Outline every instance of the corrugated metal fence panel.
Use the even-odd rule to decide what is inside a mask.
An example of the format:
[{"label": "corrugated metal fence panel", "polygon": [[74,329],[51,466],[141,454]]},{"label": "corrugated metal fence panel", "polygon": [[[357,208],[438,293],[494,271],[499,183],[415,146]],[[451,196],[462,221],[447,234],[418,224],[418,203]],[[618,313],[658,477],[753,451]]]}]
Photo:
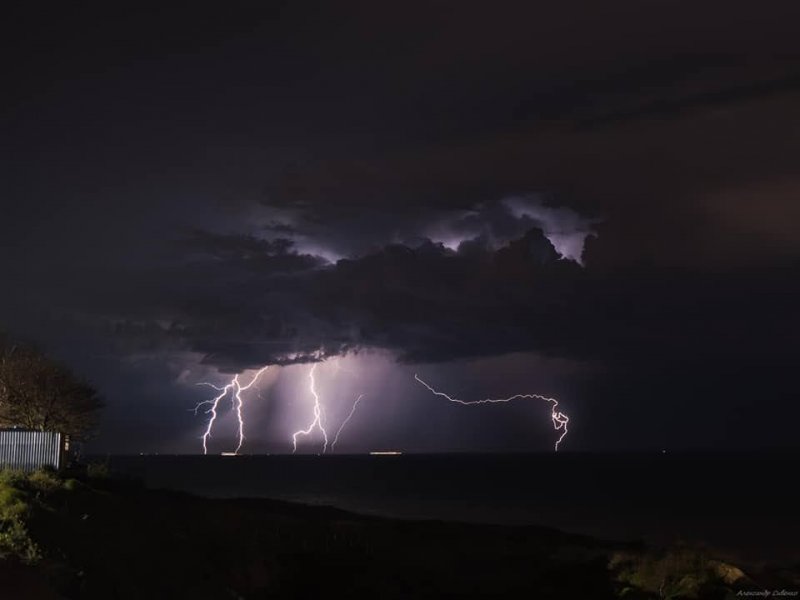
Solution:
[{"label": "corrugated metal fence panel", "polygon": [[0,430],[0,468],[9,468],[27,471],[32,471],[44,467],[51,467],[56,469],[60,467],[62,444],[62,434],[55,432],[47,432],[20,430]]}]

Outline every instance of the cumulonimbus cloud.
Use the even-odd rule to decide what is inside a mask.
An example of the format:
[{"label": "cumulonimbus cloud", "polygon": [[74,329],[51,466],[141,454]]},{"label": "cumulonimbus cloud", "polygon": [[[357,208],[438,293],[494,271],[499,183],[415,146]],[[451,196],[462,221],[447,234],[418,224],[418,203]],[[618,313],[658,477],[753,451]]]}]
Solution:
[{"label": "cumulonimbus cloud", "polygon": [[[535,325],[547,316],[544,306],[555,302],[554,293],[581,276],[582,243],[590,233],[590,222],[565,209],[550,208],[533,198],[520,198],[473,208],[470,212],[438,214],[438,218],[402,224],[409,233],[416,223],[418,234],[402,236],[360,255],[332,262],[302,250],[302,244],[288,238],[192,231],[181,244],[187,251],[182,265],[167,276],[172,280],[159,301],[159,328],[147,328],[168,343],[204,355],[204,361],[229,372],[266,364],[285,364],[315,360],[367,347],[390,350],[406,361],[435,361],[470,356],[486,356],[547,346],[545,329]],[[436,239],[437,234],[457,236],[457,245]],[[120,332],[140,329],[135,323],[117,324]],[[291,226],[301,232],[305,224],[299,220]],[[291,232],[289,227],[280,227],[281,236]]]}]

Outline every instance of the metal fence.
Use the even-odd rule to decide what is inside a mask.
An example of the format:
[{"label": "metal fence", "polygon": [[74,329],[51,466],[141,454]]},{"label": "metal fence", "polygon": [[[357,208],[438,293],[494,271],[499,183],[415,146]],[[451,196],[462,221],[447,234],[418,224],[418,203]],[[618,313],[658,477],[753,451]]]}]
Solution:
[{"label": "metal fence", "polygon": [[45,467],[61,468],[62,450],[62,433],[10,429],[12,430],[0,430],[0,468],[7,468],[30,471]]}]

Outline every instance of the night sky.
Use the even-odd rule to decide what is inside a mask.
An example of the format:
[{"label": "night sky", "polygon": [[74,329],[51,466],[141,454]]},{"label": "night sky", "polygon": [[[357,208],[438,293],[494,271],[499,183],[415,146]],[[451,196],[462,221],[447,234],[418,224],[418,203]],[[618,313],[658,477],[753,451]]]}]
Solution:
[{"label": "night sky", "polygon": [[[307,377],[311,362],[319,360],[319,389],[331,424],[342,421],[357,394],[366,395],[337,448],[343,451],[551,451],[554,439],[547,406],[534,401],[487,407],[458,407],[432,395],[412,379],[415,372],[440,390],[467,400],[530,392],[556,397],[571,420],[563,451],[797,448],[800,310],[800,8],[796,2],[566,2],[282,2],[124,10],[116,3],[6,8],[2,21],[3,92],[0,96],[0,328],[44,347],[97,385],[108,403],[91,449],[98,452],[199,452],[205,417],[190,410],[214,391],[197,382],[223,384],[234,374],[273,364],[246,403],[246,452],[291,452],[291,432],[308,424],[311,406]],[[217,453],[236,445],[227,404],[210,447]],[[312,436],[301,451],[320,449]]]}]

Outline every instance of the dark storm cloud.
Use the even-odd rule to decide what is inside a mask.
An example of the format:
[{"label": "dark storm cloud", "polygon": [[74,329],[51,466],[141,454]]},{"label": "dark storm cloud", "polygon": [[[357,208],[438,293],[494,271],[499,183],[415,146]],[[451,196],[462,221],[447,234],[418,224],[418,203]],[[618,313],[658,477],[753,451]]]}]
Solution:
[{"label": "dark storm cloud", "polygon": [[[586,239],[593,234],[594,221],[563,207],[549,206],[537,197],[519,196],[482,204],[465,211],[418,210],[416,215],[384,211],[385,220],[368,213],[365,219],[346,215],[293,214],[296,240],[193,230],[176,243],[171,265],[151,273],[147,294],[131,289],[116,298],[113,292],[98,308],[110,315],[115,333],[133,343],[144,342],[143,350],[163,346],[200,353],[206,362],[229,372],[261,365],[309,361],[364,348],[383,348],[408,361],[439,361],[472,356],[486,356],[553,346],[534,330],[536,321],[529,318],[572,281],[580,281],[580,264]],[[346,247],[356,251],[350,257],[332,262],[302,249],[303,245],[336,251]],[[136,311],[137,319],[124,319],[125,311]]]},{"label": "dark storm cloud", "polygon": [[[480,239],[494,248],[520,237],[534,227],[542,229],[561,257],[581,263],[583,248],[586,238],[595,234],[595,227],[602,219],[585,217],[566,207],[553,206],[538,195],[530,194],[489,201],[468,203],[447,208],[433,204],[415,205],[411,203],[378,207],[366,205],[355,206],[344,201],[337,202],[333,211],[326,206],[298,201],[277,205],[264,203],[268,214],[274,209],[279,210],[283,218],[293,224],[281,223],[282,231],[277,231],[273,220],[263,227],[268,234],[287,235],[298,244],[337,256],[354,258],[380,249],[390,243],[414,246],[428,240],[441,243],[452,250],[456,249],[461,242]],[[285,238],[275,237],[276,242]]]},{"label": "dark storm cloud", "polygon": [[[144,348],[173,347],[202,354],[204,363],[234,372],[263,365],[314,361],[365,348],[389,349],[405,362],[434,362],[526,352],[619,364],[652,366],[660,362],[704,360],[711,364],[754,359],[777,350],[797,323],[790,316],[799,289],[790,283],[797,268],[791,264],[748,272],[724,271],[711,274],[660,269],[627,269],[602,276],[561,258],[540,230],[535,229],[497,248],[479,237],[461,243],[456,251],[426,239],[413,247],[393,243],[366,255],[329,264],[307,260],[304,267],[288,271],[280,265],[287,256],[268,256],[252,262],[237,254],[196,260],[191,268],[168,272],[173,285],[160,287],[167,294],[158,296],[159,318],[157,325],[145,315],[138,322],[119,320],[114,331],[128,341],[138,339]],[[214,245],[231,237],[203,234]],[[592,247],[600,240],[590,240],[587,259],[591,261]]]},{"label": "dark storm cloud", "polygon": [[[548,282],[574,277],[581,267],[562,259],[540,230],[535,229],[498,249],[481,236],[467,239],[455,251],[425,239],[413,247],[392,243],[373,253],[327,265],[322,259],[298,253],[284,242],[276,254],[274,241],[196,231],[187,242],[193,247],[200,245],[206,253],[157,276],[172,281],[157,287],[162,291],[146,299],[139,295],[141,318],[135,319],[111,318],[115,333],[129,342],[137,340],[143,350],[169,346],[203,354],[205,362],[232,371],[263,365],[311,361],[362,348],[381,348],[393,351],[405,360],[445,360],[466,356],[482,356],[528,349],[537,343],[527,329],[512,325],[516,319],[532,310],[531,300],[546,301]],[[147,302],[153,313],[148,319]]]},{"label": "dark storm cloud", "polygon": [[[571,124],[526,124],[513,133],[500,133],[461,142],[455,147],[428,143],[412,153],[404,152],[363,161],[328,161],[322,170],[309,165],[303,175],[305,188],[283,189],[284,196],[331,213],[392,211],[402,195],[408,199],[402,206],[412,214],[420,208],[467,209],[483,200],[537,190],[585,214],[604,217],[596,263],[614,267],[644,260],[692,267],[699,264],[723,264],[726,268],[751,260],[773,260],[777,254],[797,254],[800,249],[800,227],[788,232],[782,224],[795,207],[786,189],[800,189],[793,158],[800,150],[796,95],[787,93],[715,107],[703,106],[672,119],[632,119],[607,127],[580,130]],[[774,231],[782,231],[783,246],[762,243],[765,215],[775,216]],[[745,187],[760,199],[745,207],[741,201],[734,201]],[[682,231],[683,246],[676,250],[671,241],[674,230]],[[435,178],[437,193],[429,192],[429,182]],[[346,175],[352,170],[365,173],[363,177]],[[386,189],[385,195],[373,190]]]},{"label": "dark storm cloud", "polygon": [[182,242],[185,247],[197,254],[210,256],[219,261],[223,261],[227,268],[247,267],[271,272],[287,272],[307,270],[324,264],[326,260],[307,254],[300,254],[293,249],[294,242],[287,238],[264,239],[244,234],[217,234],[196,229]]}]

